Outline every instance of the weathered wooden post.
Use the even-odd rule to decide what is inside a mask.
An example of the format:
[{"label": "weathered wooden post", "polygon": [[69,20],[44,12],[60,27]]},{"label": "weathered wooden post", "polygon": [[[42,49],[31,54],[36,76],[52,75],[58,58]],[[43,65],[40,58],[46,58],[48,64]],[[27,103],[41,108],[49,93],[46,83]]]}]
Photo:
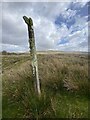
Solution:
[{"label": "weathered wooden post", "polygon": [[34,31],[33,26],[33,22],[31,18],[27,18],[26,16],[23,16],[23,18],[28,27],[28,33],[29,39],[30,53],[31,57],[32,67],[33,78],[34,82],[35,90],[40,97],[41,92],[40,88],[40,84],[38,72],[38,66],[37,57],[35,43]]}]

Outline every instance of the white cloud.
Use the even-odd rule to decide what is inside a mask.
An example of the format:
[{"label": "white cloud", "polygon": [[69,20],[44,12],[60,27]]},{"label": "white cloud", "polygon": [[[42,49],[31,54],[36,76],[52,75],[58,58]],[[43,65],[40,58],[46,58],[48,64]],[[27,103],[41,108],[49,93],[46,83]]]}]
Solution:
[{"label": "white cloud", "polygon": [[3,2],[82,2],[84,5],[84,3],[90,1],[88,0],[0,0]]},{"label": "white cloud", "polygon": [[[38,51],[40,48],[40,50],[51,49],[55,49],[55,44],[58,39],[60,39],[61,34],[58,31],[53,21],[57,15],[63,11],[65,11],[65,9],[68,4],[62,3],[48,3],[50,4],[44,3],[46,4],[40,3],[29,3],[29,7],[28,4],[21,4],[21,8],[18,4],[19,3],[14,4],[12,3],[6,4],[5,2],[4,6],[3,17],[3,43],[8,43],[14,45],[20,44],[19,45],[25,44],[26,46],[27,42],[25,42],[25,39],[27,39],[27,25],[26,27],[22,18],[23,15],[31,16],[32,17],[34,22],[35,34]],[[59,31],[62,32],[62,31],[65,32],[64,29],[65,26],[63,24],[62,27]],[[24,7],[25,9],[25,14],[24,11]],[[18,12],[19,10],[20,14]],[[10,19],[7,19],[8,18]]]},{"label": "white cloud", "polygon": [[76,10],[72,10],[70,9],[67,11],[62,13],[62,14],[65,19],[68,18],[69,19],[71,17],[75,16],[76,12]]},{"label": "white cloud", "polygon": [[58,50],[59,48],[59,47],[63,50],[68,50],[72,51],[70,50],[75,51],[88,51],[88,22],[84,21],[84,20],[84,18],[82,18],[81,22],[82,20],[83,22],[80,23],[82,24],[79,24],[78,20],[79,22],[81,18],[78,18],[77,23],[76,21],[75,25],[72,26],[74,27],[71,27],[70,31],[74,30],[75,27],[79,26],[78,29],[79,27],[79,31],[77,28],[77,32],[76,30],[73,34],[69,34],[69,36],[67,38],[69,41],[70,42],[62,45],[59,45]]},{"label": "white cloud", "polygon": [[54,41],[58,39],[59,37],[57,30],[55,27],[56,26],[52,23],[54,22],[52,22],[47,19],[43,17],[42,16],[40,24],[37,23],[36,27],[35,25],[35,35],[37,43],[37,48],[41,50],[47,49],[51,49],[54,48],[55,44]]},{"label": "white cloud", "polygon": [[[79,18],[81,17],[76,18],[76,22],[69,30],[67,27],[65,23],[63,23],[60,27],[56,26],[54,22],[57,16],[58,16],[61,14],[66,18],[71,16],[75,17],[76,11],[68,10],[67,12],[66,10],[68,7],[70,3],[69,2],[67,3],[63,2],[65,3],[3,3],[3,45],[3,49],[10,51],[28,51],[28,40],[27,27],[23,20],[23,15],[29,16],[32,17],[34,22],[35,36],[37,48],[39,50],[47,50],[51,49],[58,50],[77,50],[80,48],[81,51],[82,47],[81,45],[80,47],[81,42],[84,42],[85,42],[85,38],[86,34],[85,35],[86,29],[85,25],[86,23],[86,18]],[[69,38],[69,43],[57,46],[58,42],[64,38],[62,37],[67,37],[68,40]],[[79,29],[71,35],[71,31],[75,29],[76,26]],[[79,41],[78,43],[78,38],[79,40],[81,37],[82,39],[80,43]],[[85,49],[82,50],[86,50],[86,47]]]},{"label": "white cloud", "polygon": [[[8,51],[9,52],[13,51],[11,52],[27,52],[27,49],[24,47],[23,47],[16,45],[4,44],[2,44],[2,49]],[[1,48],[0,50],[1,52]]]}]

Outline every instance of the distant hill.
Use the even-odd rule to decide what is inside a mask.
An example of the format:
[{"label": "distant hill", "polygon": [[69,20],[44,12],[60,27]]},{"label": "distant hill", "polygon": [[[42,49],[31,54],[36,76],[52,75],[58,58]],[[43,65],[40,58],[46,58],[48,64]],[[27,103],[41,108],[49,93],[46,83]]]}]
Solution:
[{"label": "distant hill", "polygon": [[[90,54],[89,52],[85,52],[75,51],[57,51],[50,50],[46,51],[37,51],[37,54]],[[29,52],[22,52],[24,53],[16,52],[18,53],[14,52],[8,52],[4,50],[1,52],[0,53],[0,54],[5,55],[29,55],[31,53]]]}]

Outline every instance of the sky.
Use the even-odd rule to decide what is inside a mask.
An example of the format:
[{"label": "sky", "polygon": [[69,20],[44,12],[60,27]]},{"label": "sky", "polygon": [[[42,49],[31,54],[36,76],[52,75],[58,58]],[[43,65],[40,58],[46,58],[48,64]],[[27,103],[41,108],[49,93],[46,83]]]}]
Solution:
[{"label": "sky", "polygon": [[[33,19],[34,29],[35,37],[36,49],[40,51],[52,50],[63,51],[82,51],[87,52],[88,50],[88,36],[89,38],[88,31],[89,25],[88,25],[90,22],[90,17],[88,11],[89,3],[88,5],[88,0],[83,0],[86,2],[76,2],[73,0],[68,1],[70,2],[3,2],[1,7],[1,2],[0,5],[0,9],[2,9],[1,13],[2,11],[2,21],[0,20],[0,30],[0,35],[3,35],[2,36],[2,41],[0,41],[0,46],[1,44],[2,48],[0,51],[5,50],[9,52],[27,52],[29,51],[28,34],[27,26],[24,21],[23,18],[24,15]],[[1,36],[0,37],[1,40]]]}]

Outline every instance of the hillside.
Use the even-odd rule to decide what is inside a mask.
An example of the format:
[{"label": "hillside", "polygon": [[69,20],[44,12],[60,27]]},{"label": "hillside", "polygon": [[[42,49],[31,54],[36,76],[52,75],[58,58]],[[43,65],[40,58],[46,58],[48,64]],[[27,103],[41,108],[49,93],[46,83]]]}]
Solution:
[{"label": "hillside", "polygon": [[87,118],[88,116],[88,58],[87,54],[74,53],[70,53],[58,52],[59,53],[52,52],[47,54],[45,53],[39,52],[38,56],[39,76],[41,82],[41,86],[42,96],[40,100],[35,96],[33,88],[32,74],[31,71],[31,63],[29,54],[19,55],[3,55],[2,60],[2,67],[3,97],[3,118],[55,118]]}]

